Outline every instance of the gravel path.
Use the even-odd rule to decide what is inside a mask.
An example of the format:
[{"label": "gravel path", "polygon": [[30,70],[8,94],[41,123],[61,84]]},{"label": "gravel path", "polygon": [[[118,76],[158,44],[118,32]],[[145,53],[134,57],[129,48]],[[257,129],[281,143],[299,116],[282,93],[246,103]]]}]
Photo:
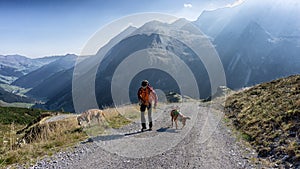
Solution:
[{"label": "gravel path", "polygon": [[[224,169],[247,168],[262,168],[257,164],[255,165],[250,163],[250,159],[256,156],[255,152],[237,143],[230,130],[224,124],[222,120],[223,114],[216,110],[203,105],[198,102],[190,102],[180,105],[181,111],[185,115],[191,117],[191,120],[187,121],[187,125],[181,130],[177,130],[168,127],[170,124],[169,110],[175,105],[169,105],[161,106],[154,115],[154,129],[151,131],[135,134],[136,130],[140,129],[140,124],[136,123],[126,126],[118,130],[112,130],[109,135],[93,137],[85,142],[81,143],[72,150],[65,152],[60,152],[53,156],[39,161],[31,168],[127,168],[133,169],[144,168],[162,169],[177,168],[204,168],[202,169],[211,168],[216,169],[220,168]],[[124,134],[131,134],[127,136]]]}]

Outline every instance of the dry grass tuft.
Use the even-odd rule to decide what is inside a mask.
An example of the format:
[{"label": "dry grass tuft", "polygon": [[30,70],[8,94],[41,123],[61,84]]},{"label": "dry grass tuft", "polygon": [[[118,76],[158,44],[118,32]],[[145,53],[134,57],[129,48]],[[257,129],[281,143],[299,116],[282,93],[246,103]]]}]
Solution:
[{"label": "dry grass tuft", "polygon": [[[98,124],[96,119],[92,120],[91,126],[85,127],[78,126],[77,116],[75,115],[62,120],[51,122],[46,122],[45,118],[49,118],[49,113],[40,113],[35,110],[32,110],[32,114],[29,109],[7,108],[3,109],[4,113],[0,120],[0,168],[2,168],[19,164],[26,166],[35,163],[36,160],[44,157],[45,156],[50,156],[57,152],[69,147],[73,146],[79,142],[84,140],[93,135],[100,135],[106,133],[108,128],[119,128],[130,123],[139,116],[138,107],[129,105],[117,109],[115,108],[108,108],[104,110],[105,120]],[[18,123],[13,122],[14,117],[19,117],[18,118]],[[13,117],[8,115],[12,112],[13,113]],[[30,112],[32,116],[28,116]],[[26,119],[26,123],[22,120]],[[30,117],[30,119],[25,118]]]},{"label": "dry grass tuft", "polygon": [[137,114],[139,114],[133,111],[137,110],[133,107],[135,106],[131,106],[127,105],[129,106],[125,106],[118,108],[105,108],[103,111],[104,118],[105,119],[101,120],[100,125],[96,119],[92,119],[92,120],[88,125],[84,125],[83,130],[85,132],[91,137],[92,137],[105,134],[109,134],[110,130],[109,131],[110,128],[117,129],[129,124],[136,118],[138,117]]},{"label": "dry grass tuft", "polygon": [[[72,118],[60,121],[48,123],[38,123],[28,129],[22,137],[16,134],[16,130],[17,126],[14,127],[13,124],[10,130],[6,130],[9,132],[9,145],[1,145],[2,154],[0,160],[1,166],[5,166],[17,163],[24,164],[28,165],[34,163],[36,158],[41,158],[46,155],[51,155],[56,152],[64,148],[72,146],[80,141],[82,141],[88,137],[80,128],[77,124],[77,119],[74,117]],[[18,144],[17,140],[21,140]],[[23,138],[26,144],[23,143]]]}]

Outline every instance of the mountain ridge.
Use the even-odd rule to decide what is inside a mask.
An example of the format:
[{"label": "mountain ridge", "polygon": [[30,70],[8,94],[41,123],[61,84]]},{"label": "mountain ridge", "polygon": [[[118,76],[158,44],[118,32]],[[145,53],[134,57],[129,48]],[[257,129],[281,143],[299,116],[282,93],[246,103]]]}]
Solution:
[{"label": "mountain ridge", "polygon": [[[178,56],[180,56],[183,61],[189,65],[194,64],[200,64],[201,66],[191,68],[193,71],[197,79],[202,79],[203,82],[208,82],[207,77],[207,73],[203,65],[200,60],[191,49],[178,40],[176,40],[181,38],[175,38],[164,36],[158,33],[161,32],[178,31],[177,35],[180,37],[184,36],[182,31],[180,32],[175,29],[179,28],[168,23],[166,28],[163,26],[167,24],[156,22],[152,22],[144,25],[129,36],[125,38],[118,43],[113,46],[106,54],[99,67],[96,77],[95,89],[96,93],[97,101],[100,106],[112,104],[111,94],[107,92],[110,91],[110,81],[112,77],[112,74],[119,64],[128,56],[136,51],[147,49],[163,49],[170,52],[174,53]],[[143,72],[148,74],[140,75],[134,80],[136,81],[131,83],[133,88],[129,90],[134,91],[139,85],[140,78],[143,76],[152,77],[148,80],[153,81],[152,85],[162,88],[167,90],[168,89],[160,84],[165,85],[166,78],[168,79],[171,77],[168,77],[164,74],[165,77],[161,77],[165,80],[154,80],[156,76],[152,73],[148,72]],[[64,95],[59,94],[59,96],[54,98],[63,98],[67,97],[68,99],[63,101],[70,102],[69,106],[72,104],[70,100],[72,100],[71,96],[71,90],[69,87],[68,92],[70,94]],[[170,90],[174,90],[178,92],[176,83],[171,83]],[[201,88],[203,97],[208,97],[208,91]],[[134,101],[136,100],[135,97],[136,94],[130,93],[130,98]],[[55,103],[55,100],[48,101],[59,105],[62,103]],[[203,83],[202,86],[209,86],[209,83]],[[162,29],[160,30],[156,29],[159,24]],[[188,29],[185,34],[189,34],[188,31],[192,31],[192,29]],[[195,72],[201,72],[201,77]],[[79,81],[85,82],[84,78]],[[145,31],[147,34],[140,34]],[[199,39],[196,41],[201,42]],[[186,30],[186,27],[182,28]],[[158,81],[156,84],[154,81]],[[158,60],[163,61],[158,58]],[[83,110],[87,108],[82,108]],[[150,24],[154,23],[154,25]]]},{"label": "mountain ridge", "polygon": [[40,84],[46,79],[57,73],[61,71],[66,70],[74,66],[77,58],[77,55],[72,54],[68,54],[64,56],[62,56],[56,60],[37,69],[19,78],[11,84],[25,88],[33,88],[39,85]]},{"label": "mountain ridge", "polygon": [[0,82],[2,83],[9,84],[11,83],[18,78],[38,68],[39,67],[48,63],[51,61],[50,59],[46,60],[34,60],[21,55],[0,55]]},{"label": "mountain ridge", "polygon": [[[197,64],[192,62],[195,58],[195,53],[188,48],[185,44],[176,41],[195,43],[202,35],[208,37],[218,53],[226,74],[227,86],[232,89],[238,89],[274,79],[300,73],[300,60],[297,54],[300,52],[299,43],[300,41],[297,35],[297,23],[295,23],[297,16],[290,16],[297,13],[297,7],[291,7],[292,14],[288,13],[284,7],[289,5],[276,6],[272,8],[267,6],[271,1],[255,4],[258,1],[252,2],[247,1],[242,4],[233,8],[226,8],[203,12],[193,24],[198,25],[200,29],[195,29],[194,25],[185,25],[186,19],[180,19],[170,24],[155,21],[149,22],[138,28],[129,27],[98,51],[95,56],[91,56],[85,59],[75,68],[56,72],[42,79],[43,83],[36,85],[26,94],[39,98],[46,98],[46,107],[56,108],[60,109],[64,105],[71,108],[73,104],[72,89],[72,79],[74,74],[79,77],[80,86],[89,91],[96,89],[96,94],[91,92],[91,96],[102,97],[97,99],[97,104],[101,106],[106,105],[110,105],[112,101],[109,91],[114,70],[124,59],[131,52],[135,52],[149,48],[150,49],[158,50],[162,49],[178,56],[193,70],[193,74],[202,78],[196,78],[198,85],[206,89],[200,89],[203,91],[210,91],[210,86],[206,70]],[[156,73],[151,73],[147,71],[140,72],[131,83],[138,84],[141,77],[146,75],[150,77],[154,87],[160,87],[166,90],[165,85],[167,83],[155,79],[155,74],[160,74],[160,78],[171,78],[157,70],[150,70]],[[290,22],[293,24],[287,25],[279,24],[280,20],[272,20],[273,15],[283,19],[284,23]],[[95,72],[98,72],[95,79],[84,78]],[[137,86],[131,84],[130,90],[135,90]],[[177,90],[177,86],[172,84],[171,90]],[[134,93],[130,93],[132,101],[135,101]],[[201,97],[209,97],[207,92]],[[49,91],[45,91],[43,87],[49,88]],[[291,32],[295,32],[290,36],[286,36]],[[97,64],[99,60],[103,60],[101,64]],[[89,98],[83,98],[82,103]],[[198,34],[202,31],[205,35]],[[262,10],[266,7],[270,10]],[[91,81],[96,83],[86,83]],[[147,54],[151,56],[151,52]]]},{"label": "mountain ridge", "polygon": [[[282,57],[269,54],[276,48],[280,49],[281,44],[273,41],[277,40],[257,22],[251,20],[245,21],[246,25],[241,26],[231,29],[234,24],[226,28],[214,39],[213,44],[215,45],[225,69],[228,87],[234,89],[238,89],[247,86],[251,86],[259,83],[295,73],[299,65],[294,63],[292,67],[286,66],[288,62],[282,62],[275,57]],[[184,26],[180,28],[177,25],[180,21],[169,24],[161,23],[156,21],[147,23],[114,45],[106,52],[98,52],[99,56],[93,58],[100,58],[102,55],[104,59],[99,67],[95,86],[98,105],[109,105],[113,102],[110,93],[110,82],[113,70],[122,61],[121,57],[125,57],[134,51],[149,48],[159,48],[169,50],[179,56],[184,60],[188,59],[194,60],[190,56],[194,55],[192,51],[178,50],[185,48],[184,44],[168,45],[168,41],[162,34],[174,34],[176,39],[184,38],[188,41],[187,36],[182,36],[184,32],[189,33],[194,30]],[[73,106],[71,91],[71,87],[60,89],[61,93],[50,99],[46,105],[52,108],[57,107],[53,105],[65,105],[69,108]],[[273,65],[279,65],[286,68],[286,70],[279,69],[277,73],[273,73]],[[139,84],[144,72],[138,76],[132,84]],[[207,79],[197,80],[205,83],[201,86],[206,86],[206,92],[209,85]],[[201,68],[197,72],[205,76],[206,70]],[[154,82],[153,86],[160,88],[154,83],[158,80],[152,79],[149,80]],[[134,91],[138,86],[133,85],[130,90]],[[134,102],[134,92],[129,95]],[[204,98],[210,96],[207,94],[202,94]],[[234,36],[228,35],[229,30]],[[155,77],[154,74],[150,75],[148,77]],[[79,81],[87,81],[84,78]],[[177,92],[176,88],[170,87]],[[195,63],[190,66],[195,67]],[[183,57],[186,52],[187,56]],[[88,68],[86,71],[88,76]],[[101,78],[99,74],[103,74]],[[160,87],[165,89],[165,87],[161,86]],[[297,56],[290,56],[292,58]],[[295,47],[290,48],[295,49]]]}]

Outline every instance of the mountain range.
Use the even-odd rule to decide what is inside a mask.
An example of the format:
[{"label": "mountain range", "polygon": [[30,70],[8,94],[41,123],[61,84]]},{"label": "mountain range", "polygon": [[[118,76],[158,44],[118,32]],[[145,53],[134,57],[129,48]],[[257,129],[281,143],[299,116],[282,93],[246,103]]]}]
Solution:
[{"label": "mountain range", "polygon": [[[299,73],[300,58],[298,54],[300,51],[300,44],[299,15],[300,17],[299,7],[290,3],[277,2],[272,2],[268,0],[266,1],[257,3],[257,1],[246,1],[239,6],[232,8],[224,8],[217,10],[203,12],[195,23],[210,37],[215,45],[224,66],[227,78],[228,86],[233,89],[237,89],[243,86],[249,86],[281,77]],[[277,68],[274,71],[274,66]],[[272,5],[269,3],[275,3]]]},{"label": "mountain range", "polygon": [[[111,89],[112,78],[118,66],[129,56],[141,50],[147,50],[145,54],[155,62],[173,66],[181,64],[167,58],[172,53],[179,57],[191,70],[199,87],[200,98],[206,98],[212,95],[208,74],[202,62],[191,48],[185,44],[181,40],[198,43],[204,45],[204,42],[199,33],[199,29],[201,30],[214,46],[223,65],[226,76],[227,86],[232,89],[238,89],[246,86],[250,86],[282,77],[300,73],[300,21],[299,7],[291,5],[274,3],[279,5],[270,5],[271,1],[268,0],[260,3],[255,3],[251,1],[246,1],[241,5],[231,8],[225,8],[209,11],[204,11],[194,23],[200,29],[187,25],[180,25],[186,20],[180,19],[170,24],[153,21],[147,23],[140,28],[129,27],[114,38],[99,50],[95,56],[86,56],[76,67],[80,73],[76,75],[84,92],[89,92],[91,88],[95,87],[95,93],[90,93],[96,97],[97,104],[101,107],[113,104]],[[73,112],[74,108],[72,92],[73,88],[72,84],[75,62],[78,57],[74,55],[67,55],[62,57],[49,58],[44,60],[38,59],[26,65],[26,61],[7,64],[2,64],[3,60],[0,60],[1,66],[0,73],[1,77],[7,77],[2,82],[30,89],[25,95],[46,102],[35,106],[50,109],[62,109]],[[141,80],[146,77],[156,89],[160,89],[164,92],[180,92],[177,81],[167,73],[160,69],[145,69],[133,77],[129,87],[129,96],[131,101],[137,101],[135,96]],[[80,111],[90,108],[93,104],[86,102]],[[97,72],[96,79],[90,79],[90,72]],[[83,97],[76,100],[82,102],[89,100]],[[155,51],[164,51],[165,53],[155,53]],[[102,58],[100,65],[96,64]]]},{"label": "mountain range", "polygon": [[[43,82],[47,78],[55,74],[60,71],[67,69],[74,66],[76,55],[68,54],[64,56],[52,56],[32,59],[27,57],[18,55],[14,55],[0,56],[0,92],[1,100],[8,103],[22,102],[25,103],[34,103],[35,101],[41,99],[35,99],[31,97],[25,97],[24,93],[20,93],[20,91],[27,91]],[[31,94],[27,93],[25,94],[29,96]]]},{"label": "mountain range", "polygon": [[68,54],[64,56],[63,56],[48,64],[44,65],[39,68],[35,70],[30,72],[30,73],[23,76],[14,81],[12,84],[13,85],[19,86],[25,88],[33,88],[39,86],[44,80],[49,78],[53,75],[61,71],[63,71],[73,67],[75,64],[75,63],[77,56],[73,54]]},{"label": "mountain range", "polygon": [[5,55],[7,56],[0,55],[0,83],[4,83],[9,84],[20,77],[32,71],[37,69],[42,66],[48,64],[57,59],[59,58],[54,56],[52,57],[48,57],[33,59],[28,58],[24,56],[18,55]]}]

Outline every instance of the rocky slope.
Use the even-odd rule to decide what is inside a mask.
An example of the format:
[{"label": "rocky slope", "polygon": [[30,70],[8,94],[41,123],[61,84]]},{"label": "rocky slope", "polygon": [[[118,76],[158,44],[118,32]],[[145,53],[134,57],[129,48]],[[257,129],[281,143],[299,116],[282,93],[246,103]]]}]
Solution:
[{"label": "rocky slope", "polygon": [[232,120],[233,124],[242,134],[245,139],[249,141],[252,146],[258,151],[258,156],[266,159],[272,163],[273,167],[291,167],[295,168],[300,167],[300,120],[300,75],[296,75],[261,84],[244,91],[235,94],[227,99],[225,109],[226,116]]}]

